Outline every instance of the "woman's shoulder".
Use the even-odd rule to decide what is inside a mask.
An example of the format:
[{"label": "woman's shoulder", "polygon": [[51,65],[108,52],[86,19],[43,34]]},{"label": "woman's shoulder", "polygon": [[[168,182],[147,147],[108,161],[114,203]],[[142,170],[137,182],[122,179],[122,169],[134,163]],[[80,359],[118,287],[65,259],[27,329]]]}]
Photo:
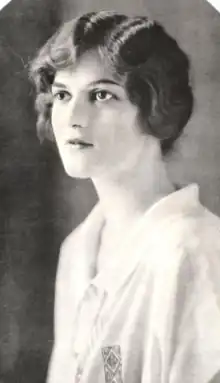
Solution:
[{"label": "woman's shoulder", "polygon": [[94,239],[98,234],[103,222],[103,217],[101,213],[99,205],[95,205],[91,211],[85,219],[73,230],[69,233],[62,243],[60,248],[59,263],[59,268],[64,268],[68,269],[72,267],[73,264],[76,260],[79,253],[85,252],[85,248],[90,246],[94,240]]},{"label": "woman's shoulder", "polygon": [[[220,218],[214,214],[202,205],[198,205],[191,209],[185,214],[177,215],[168,220],[158,230],[155,230],[150,241],[150,259],[156,274],[161,272],[163,274],[181,276],[181,270],[186,266],[196,274],[203,270],[207,269],[212,270],[213,274],[218,273],[220,279]],[[149,255],[142,258],[148,269]]]},{"label": "woman's shoulder", "polygon": [[71,271],[73,267],[74,255],[76,253],[77,237],[79,236],[80,232],[81,225],[78,226],[78,227],[73,230],[68,235],[63,241],[60,247],[58,263],[57,268],[56,281],[57,287],[61,284],[67,283],[71,276]]},{"label": "woman's shoulder", "polygon": [[[166,247],[166,244],[176,246],[181,248],[207,250],[209,253],[211,249],[220,251],[220,217],[213,213],[200,202],[199,195],[197,197],[198,192],[192,184],[193,188],[186,188],[181,192],[176,197],[175,205],[171,206],[169,213],[168,219],[164,220],[165,224],[161,226],[161,240],[164,240],[164,244]],[[189,192],[193,193],[196,195],[191,195],[189,199]],[[181,193],[185,201],[181,201]]]},{"label": "woman's shoulder", "polygon": [[67,258],[69,254],[69,258],[70,257],[75,246],[76,247],[82,231],[83,223],[83,222],[80,224],[69,233],[65,238],[61,244],[60,249],[60,256]]},{"label": "woman's shoulder", "polygon": [[[195,216],[189,218],[188,220],[186,219],[185,225],[186,227],[188,222],[191,232],[189,232],[188,241],[185,237],[188,249],[196,249],[201,252],[210,254],[212,252],[218,253],[220,260],[220,218],[205,207],[201,204],[200,208]],[[187,226],[185,230],[187,234]]]}]

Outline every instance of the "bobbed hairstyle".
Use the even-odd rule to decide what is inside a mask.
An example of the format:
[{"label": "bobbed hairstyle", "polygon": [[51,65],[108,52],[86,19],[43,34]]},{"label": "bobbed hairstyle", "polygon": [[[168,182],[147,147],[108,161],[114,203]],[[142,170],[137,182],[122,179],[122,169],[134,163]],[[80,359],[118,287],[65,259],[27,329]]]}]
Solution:
[{"label": "bobbed hairstyle", "polygon": [[128,96],[131,102],[137,106],[139,111],[140,126],[144,133],[151,134],[160,140],[162,153],[165,154],[169,151],[187,123],[191,115],[193,107],[193,96],[189,78],[189,59],[177,43],[158,22],[152,21],[147,17],[139,16],[131,17],[111,11],[101,11],[88,13],[65,23],[47,42],[40,50],[30,66],[30,76],[36,87],[36,109],[38,114],[37,127],[40,140],[53,137],[51,122],[51,109],[53,104],[51,90],[55,75],[58,70],[73,66],[84,53],[90,50],[97,50],[103,59],[103,63],[109,65],[116,77],[123,79]]}]

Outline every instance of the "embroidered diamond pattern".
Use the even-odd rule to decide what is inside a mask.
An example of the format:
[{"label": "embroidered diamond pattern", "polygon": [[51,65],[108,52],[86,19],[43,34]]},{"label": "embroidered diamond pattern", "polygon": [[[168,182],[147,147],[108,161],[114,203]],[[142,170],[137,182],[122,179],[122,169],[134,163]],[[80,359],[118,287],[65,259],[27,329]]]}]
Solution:
[{"label": "embroidered diamond pattern", "polygon": [[104,366],[105,376],[105,382],[108,383],[112,383],[112,382],[114,378],[113,373],[112,373],[107,365]]},{"label": "embroidered diamond pattern", "polygon": [[113,372],[115,372],[120,362],[120,358],[116,355],[115,355],[113,351],[110,351],[109,355],[107,359],[107,363],[109,367],[110,367]]},{"label": "embroidered diamond pattern", "polygon": [[110,347],[106,347],[102,348],[102,356],[103,354],[104,362],[105,362],[112,348]]},{"label": "embroidered diamond pattern", "polygon": [[106,347],[102,348],[102,354],[104,362],[105,382],[106,383],[123,383],[122,376],[122,368],[121,351],[120,346],[116,345],[114,346]]}]

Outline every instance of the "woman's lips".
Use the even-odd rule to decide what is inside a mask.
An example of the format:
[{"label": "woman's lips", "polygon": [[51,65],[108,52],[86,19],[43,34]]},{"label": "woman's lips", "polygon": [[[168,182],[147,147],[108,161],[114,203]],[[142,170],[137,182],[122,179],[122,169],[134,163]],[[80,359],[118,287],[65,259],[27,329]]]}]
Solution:
[{"label": "woman's lips", "polygon": [[92,144],[87,142],[80,139],[70,139],[66,142],[69,144],[77,148],[84,148],[93,147],[93,145]]}]

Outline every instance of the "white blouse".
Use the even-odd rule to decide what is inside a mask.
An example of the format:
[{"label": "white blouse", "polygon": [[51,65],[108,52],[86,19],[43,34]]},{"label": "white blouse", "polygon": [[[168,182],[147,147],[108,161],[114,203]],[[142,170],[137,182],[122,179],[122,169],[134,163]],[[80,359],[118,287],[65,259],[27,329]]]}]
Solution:
[{"label": "white blouse", "polygon": [[200,204],[198,196],[198,186],[193,184],[162,199],[150,208],[137,224],[133,233],[120,248],[112,264],[95,275],[97,256],[100,236],[104,221],[100,205],[96,206],[87,218],[64,242],[61,251],[56,283],[55,314],[55,342],[49,367],[47,383],[212,383],[220,382],[220,375],[216,376],[216,380],[212,380],[220,370],[220,219],[214,215]]}]

